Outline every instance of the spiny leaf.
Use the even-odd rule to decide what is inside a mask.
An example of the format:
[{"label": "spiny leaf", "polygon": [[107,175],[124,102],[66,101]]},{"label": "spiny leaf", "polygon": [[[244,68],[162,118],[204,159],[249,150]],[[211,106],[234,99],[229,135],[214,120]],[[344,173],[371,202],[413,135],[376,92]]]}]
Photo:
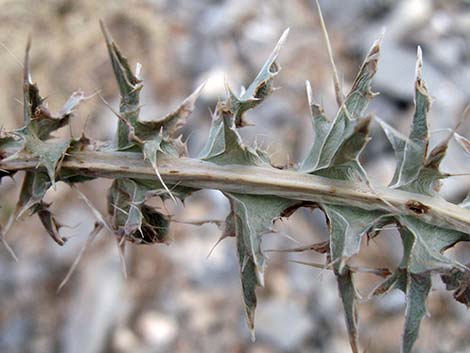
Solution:
[{"label": "spiny leaf", "polygon": [[313,129],[313,143],[309,152],[301,167],[301,171],[310,172],[314,171],[318,162],[319,154],[331,128],[331,122],[329,121],[323,108],[314,102],[312,90],[310,82],[306,80],[306,88],[308,101]]},{"label": "spiny leaf", "polygon": [[397,173],[396,187],[407,184],[415,178],[416,178],[424,162],[426,156],[428,145],[428,135],[427,116],[430,106],[430,98],[427,92],[427,89],[422,78],[422,57],[421,50],[418,46],[418,55],[416,67],[415,102],[415,112],[409,138],[412,143],[407,143],[404,150],[403,159]]},{"label": "spiny leaf", "polygon": [[[274,63],[281,45],[287,35],[285,31],[275,49],[253,82],[241,97],[236,97],[231,91],[228,100],[219,102],[214,115],[208,141],[200,153],[201,159],[221,165],[235,164],[240,165],[257,165],[270,166],[269,160],[264,152],[256,148],[244,144],[236,128],[244,126],[243,113],[260,103],[271,91],[271,80],[277,74],[278,66]],[[260,248],[262,234],[269,230],[274,220],[280,217],[283,211],[298,202],[271,196],[255,196],[230,193],[225,193],[231,203],[231,213],[237,240],[237,247],[240,265],[243,296],[248,325],[253,339],[254,339],[254,318],[257,301],[255,287],[264,285],[264,256]]]},{"label": "spiny leaf", "polygon": [[348,269],[342,274],[337,274],[338,291],[343,304],[344,311],[349,338],[350,343],[353,353],[359,353],[358,343],[357,324],[357,316],[356,301],[357,295],[355,287],[353,280],[353,276],[352,272]]},{"label": "spiny leaf", "polygon": [[398,219],[402,227],[401,232],[406,234],[405,237],[410,238],[410,242],[404,242],[405,249],[405,253],[410,252],[409,257],[406,262],[406,266],[409,271],[416,274],[434,270],[446,270],[455,267],[463,269],[464,266],[453,260],[443,255],[444,251],[452,247],[457,243],[461,241],[470,241],[470,235],[460,232],[434,226],[423,222],[412,216],[400,216]]},{"label": "spiny leaf", "polygon": [[369,126],[371,121],[371,117],[359,118],[350,136],[345,138],[332,160],[329,167],[315,171],[313,174],[328,177],[333,179],[348,180],[354,180],[367,181],[367,176],[359,161],[359,156],[362,151],[369,140]]},{"label": "spiny leaf", "polygon": [[265,98],[271,94],[273,90],[272,81],[275,76],[279,73],[280,67],[276,61],[282,46],[287,38],[290,29],[286,29],[283,33],[274,49],[253,81],[243,93],[239,97],[229,89],[230,103],[230,108],[234,115],[235,123],[235,127],[242,127],[247,125],[243,116],[246,111],[255,107],[261,103]]},{"label": "spiny leaf", "polygon": [[145,121],[147,122],[136,121],[135,126],[135,133],[138,138],[143,141],[143,147],[141,146],[145,159],[149,161],[160,181],[171,197],[173,196],[166,186],[162,179],[158,170],[157,163],[158,153],[162,153],[179,156],[186,154],[186,146],[176,138],[179,131],[186,122],[187,117],[192,113],[196,102],[203,88],[205,83],[203,83],[188,97],[184,101],[175,111],[169,114],[159,121]]},{"label": "spiny leaf", "polygon": [[186,153],[186,146],[177,137],[178,132],[185,123],[188,116],[192,113],[196,101],[204,86],[203,82],[190,96],[186,98],[176,110],[157,121],[139,121],[140,103],[140,92],[143,87],[143,81],[133,73],[126,58],[122,54],[102,22],[101,26],[106,41],[114,72],[121,94],[121,99],[119,113],[115,113],[119,118],[117,137],[117,149],[133,150],[137,148],[143,152],[145,158],[152,166],[162,186],[176,203],[176,200],[159,173],[157,163],[159,153],[181,156]]},{"label": "spiny leaf", "polygon": [[124,238],[131,242],[139,244],[166,243],[169,239],[168,236],[169,218],[153,208],[145,204],[147,197],[156,191],[152,186],[130,179],[123,180],[115,180],[109,192],[108,199],[108,211],[112,216],[112,223],[114,231],[119,238]]},{"label": "spiny leaf", "polygon": [[[417,176],[407,185],[399,188],[432,196],[438,192],[440,187],[440,179],[446,177],[440,172],[439,167],[441,162],[444,157],[447,150],[449,140],[446,139],[432,150],[424,162],[423,161]],[[394,178],[392,180],[391,185],[396,183],[400,164],[404,157],[405,148],[414,149],[419,149],[419,146],[408,138],[383,121],[379,120],[378,121],[386,135],[394,150],[397,163],[397,167]]]},{"label": "spiny leaf", "polygon": [[[254,340],[254,316],[257,303],[256,294],[256,286],[264,286],[264,256],[261,251],[261,235],[271,227],[273,220],[278,218],[284,210],[293,205],[293,201],[276,197],[264,196],[255,196],[230,193],[225,193],[231,203],[231,214],[227,229],[234,229],[237,239],[237,249],[239,258],[243,297],[248,326]],[[202,159],[221,165],[231,164],[246,165],[264,165],[269,166],[269,161],[265,159],[264,154],[260,153],[254,148],[245,145],[236,129],[236,115],[227,102],[219,102],[216,109],[208,141],[201,152]]]},{"label": "spiny leaf", "polygon": [[81,91],[74,92],[64,105],[56,115],[52,114],[44,103],[44,99],[40,95],[37,84],[33,83],[31,76],[29,64],[29,53],[31,45],[31,41],[29,39],[26,49],[24,68],[23,97],[24,121],[24,126],[29,134],[36,136],[39,140],[46,140],[50,138],[50,134],[56,130],[68,124],[69,119],[77,105],[85,99],[84,93]]},{"label": "spiny leaf", "polygon": [[395,273],[377,287],[372,294],[377,295],[381,295],[387,293],[393,289],[401,289],[405,294],[406,301],[405,314],[405,319],[402,338],[401,349],[401,353],[410,353],[415,342],[418,336],[421,321],[427,312],[425,303],[431,288],[431,277],[429,273],[416,274],[410,273],[405,268],[400,268],[395,271]]},{"label": "spiny leaf", "polygon": [[377,211],[368,211],[354,207],[350,207],[333,205],[323,205],[322,208],[328,218],[330,237],[331,261],[336,264],[335,267],[341,274],[347,261],[359,252],[362,238],[387,216],[383,212]]},{"label": "spiny leaf", "polygon": [[[377,70],[377,62],[379,57],[381,37],[373,45],[365,59],[354,82],[352,89],[339,109],[334,121],[330,123],[321,107],[313,103],[311,86],[307,81],[307,93],[308,101],[311,112],[314,131],[314,140],[309,153],[302,164],[300,171],[323,176],[334,179],[349,180],[361,179],[367,182],[367,177],[359,161],[359,156],[364,147],[369,140],[369,133],[370,117],[362,117],[369,101],[373,95],[371,91],[371,80]],[[351,273],[346,265],[346,261],[359,251],[361,238],[366,233],[377,223],[384,214],[380,212],[371,212],[352,207],[348,208],[334,205],[320,205],[328,218],[330,230],[330,256],[335,269],[335,273],[344,307],[347,327],[353,352],[358,352],[357,335],[357,315],[355,305],[356,294]]]},{"label": "spiny leaf", "polygon": [[[465,267],[443,255],[444,251],[461,241],[470,241],[470,236],[464,233],[439,227],[426,223],[414,216],[401,215],[395,218],[398,223],[404,250],[402,261],[395,273],[374,290],[373,295],[383,294],[395,288],[402,290],[406,295],[406,301],[405,320],[402,344],[402,353],[410,353],[418,335],[420,323],[426,312],[425,302],[431,287],[430,272],[464,271]],[[450,134],[428,154],[427,150],[429,138],[427,116],[431,101],[422,77],[422,59],[419,47],[416,69],[415,100],[415,111],[409,137],[405,137],[383,122],[379,122],[396,153],[397,165],[391,184],[392,187],[425,195],[435,196],[440,189],[440,180],[446,176],[438,169],[447,151],[448,144],[455,131]],[[429,210],[426,206],[417,201],[410,199],[407,203],[406,207],[418,215],[426,214]],[[460,206],[466,207],[466,200]]]},{"label": "spiny leaf", "polygon": [[[322,109],[312,103],[310,86],[307,84],[307,92],[309,99],[309,104],[312,110],[314,126],[314,135],[315,139],[311,149],[307,157],[302,164],[300,170],[307,173],[315,173],[317,171],[331,167],[334,163],[335,157],[345,141],[349,139],[353,135],[358,124],[364,126],[369,126],[362,120],[358,120],[363,114],[369,101],[373,95],[370,90],[370,86],[372,78],[377,70],[377,63],[380,51],[380,47],[381,37],[373,45],[368,54],[354,82],[353,86],[344,103],[340,108],[334,121],[330,123],[328,128],[327,120]],[[364,146],[358,146],[355,150],[348,152],[353,155],[358,156]]]},{"label": "spiny leaf", "polygon": [[[361,152],[365,145],[369,140],[369,133],[370,117],[363,118],[362,116],[370,99],[373,95],[370,90],[371,80],[377,69],[377,63],[380,50],[380,39],[374,43],[368,54],[350,91],[333,122],[328,121],[322,108],[313,103],[311,87],[307,82],[307,95],[311,112],[314,131],[314,141],[309,154],[302,165],[301,171],[342,180],[354,180],[359,176],[364,182],[367,178],[358,159]],[[358,352],[357,333],[356,293],[351,272],[346,266],[346,261],[359,251],[362,236],[372,229],[376,223],[383,217],[383,213],[366,211],[358,208],[349,208],[331,205],[322,205],[322,209],[328,217],[330,230],[330,256],[334,267],[340,293],[344,308],[347,327],[353,352]]]},{"label": "spiny leaf", "polygon": [[[120,113],[124,119],[132,125],[137,121],[139,115],[140,105],[140,99],[139,97],[141,89],[143,88],[142,81],[134,74],[130,68],[127,58],[122,55],[119,49],[102,21],[99,22],[105,39],[114,73],[118,84],[121,96],[120,109]],[[129,132],[128,125],[122,121],[118,121],[117,144],[117,148],[121,150],[131,148],[135,144],[129,140]]]},{"label": "spiny leaf", "polygon": [[[21,138],[22,142],[21,150],[16,154],[23,153],[39,158],[39,166],[44,166],[47,172],[26,172],[15,213],[16,218],[20,217],[25,211],[31,209],[33,213],[37,213],[42,223],[52,238],[60,245],[64,245],[64,240],[59,234],[60,225],[53,216],[49,209],[49,205],[45,204],[42,200],[49,187],[55,183],[57,166],[64,157],[70,145],[70,139],[54,142],[49,141],[52,132],[67,124],[76,106],[85,99],[84,93],[80,91],[74,92],[58,113],[54,115],[47,108],[36,84],[32,82],[29,66],[29,51],[32,42],[28,41],[25,55],[24,68],[23,96],[24,102],[24,126],[14,133]],[[18,140],[12,139],[11,135],[2,138],[2,144],[17,144]]]},{"label": "spiny leaf", "polygon": [[383,212],[375,211],[368,211],[353,207],[338,206],[332,205],[323,205],[322,208],[328,218],[329,229],[330,233],[330,252],[329,256],[334,268],[340,294],[343,304],[347,328],[353,352],[358,352],[358,345],[356,301],[356,291],[351,272],[349,268],[346,264],[347,260],[359,252],[362,237],[370,231],[377,223],[381,222],[384,216]]},{"label": "spiny leaf", "polygon": [[[204,82],[196,88],[180,105],[176,110],[168,114],[164,117],[156,121],[148,122],[152,127],[151,129],[154,131],[158,131],[162,129],[165,135],[173,138],[177,137],[180,130],[186,123],[187,118],[191,115],[195,107],[195,104],[199,97],[206,83]],[[144,122],[140,122],[143,127],[149,126]]]},{"label": "spiny leaf", "polygon": [[406,293],[406,298],[405,321],[403,332],[403,336],[401,352],[404,353],[411,353],[414,344],[418,336],[421,320],[426,315],[427,311],[425,303],[426,300],[431,288],[431,279],[430,274],[426,273],[424,274],[409,274],[408,279]]},{"label": "spiny leaf", "polygon": [[70,140],[65,140],[58,142],[44,142],[32,135],[27,134],[24,136],[25,140],[25,150],[31,153],[31,155],[39,157],[39,164],[45,167],[47,171],[49,177],[53,186],[55,182],[57,165],[64,156],[70,144]]},{"label": "spiny leaf", "polygon": [[254,318],[257,301],[255,291],[257,286],[264,286],[264,256],[261,249],[261,238],[263,234],[269,231],[275,219],[279,218],[284,210],[299,202],[272,196],[258,196],[229,193],[224,193],[230,200],[237,240],[237,248],[238,252],[243,293],[243,297],[248,324],[253,339],[254,337]]},{"label": "spiny leaf", "polygon": [[402,348],[403,353],[411,352],[412,347],[417,337],[420,323],[426,312],[425,302],[431,286],[430,275],[431,271],[437,271],[441,272],[456,268],[464,269],[463,265],[449,259],[442,254],[446,250],[460,241],[470,241],[470,236],[463,233],[433,226],[423,222],[412,216],[399,216],[399,221],[401,225],[399,229],[402,238],[403,248],[403,257],[398,269],[373,291],[373,295],[381,295],[393,289],[400,289],[406,294],[406,302],[405,321]]},{"label": "spiny leaf", "polygon": [[[227,127],[233,129],[248,125],[243,118],[244,113],[262,103],[273,91],[272,84],[273,79],[280,72],[280,67],[276,62],[278,56],[281,48],[287,37],[289,30],[287,29],[283,33],[276,46],[253,81],[243,93],[239,96],[232,92],[230,88],[227,86],[228,97],[223,101],[218,102],[212,121],[208,139],[202,150],[199,153],[198,157],[204,160],[210,160],[223,154],[226,145],[224,137],[227,132],[225,131]],[[229,123],[224,122],[229,115]]]},{"label": "spiny leaf", "polygon": [[[43,141],[51,138],[51,133],[68,124],[74,110],[82,101],[86,99],[83,91],[76,91],[70,96],[58,113],[54,113],[50,112],[42,99],[42,97],[38,106],[36,102],[30,102],[30,107],[35,107],[30,116],[29,123],[25,125],[28,133],[35,136]],[[31,114],[30,108],[26,108],[28,116]],[[35,89],[37,90],[37,86],[34,84]]]},{"label": "spiny leaf", "polygon": [[223,115],[220,111],[222,107],[218,108],[223,102],[218,102],[216,109],[212,116],[211,126],[209,131],[209,135],[204,146],[198,155],[198,159],[207,160],[223,153],[225,148],[224,128]]},{"label": "spiny leaf", "polygon": [[24,124],[25,126],[30,124],[31,120],[35,113],[37,108],[43,103],[43,98],[39,95],[39,91],[36,84],[33,83],[31,77],[29,65],[29,56],[31,45],[31,38],[28,38],[27,46],[26,46],[24,62],[23,69],[24,67],[23,88],[23,104],[24,114],[23,112]]},{"label": "spiny leaf", "polygon": [[[393,187],[405,189],[417,179],[421,170],[424,166],[427,152],[429,139],[428,132],[427,116],[430,106],[430,98],[426,87],[422,77],[422,57],[421,50],[418,46],[418,51],[416,69],[415,98],[415,111],[409,137],[406,141],[402,141],[397,137],[393,137],[392,146],[397,147],[396,153],[397,157],[397,165],[394,176],[391,183]],[[386,136],[390,139],[391,135],[389,131]]]},{"label": "spiny leaf", "polygon": [[173,143],[172,139],[178,138],[180,129],[185,125],[187,119],[191,114],[195,108],[195,104],[201,93],[205,85],[205,82],[200,85],[180,104],[176,110],[157,120],[147,121],[137,121],[133,124],[135,131],[136,137],[144,141],[150,141],[154,139],[164,139],[168,143]]},{"label": "spiny leaf", "polygon": [[219,146],[223,145],[223,149],[216,154],[212,154],[203,159],[214,163],[223,165],[228,164],[251,165],[270,165],[263,157],[265,155],[259,155],[255,149],[243,144],[241,137],[236,130],[230,115],[225,112],[221,112],[222,125],[224,134],[223,137],[223,143],[216,144]]}]

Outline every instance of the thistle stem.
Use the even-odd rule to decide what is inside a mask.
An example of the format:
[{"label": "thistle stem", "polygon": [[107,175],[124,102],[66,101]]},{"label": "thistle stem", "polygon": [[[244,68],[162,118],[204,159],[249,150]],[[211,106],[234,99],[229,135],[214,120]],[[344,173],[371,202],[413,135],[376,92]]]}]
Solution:
[{"label": "thistle stem", "polygon": [[[381,210],[396,215],[398,210],[404,215],[413,215],[430,224],[455,230],[466,232],[470,229],[470,210],[467,210],[436,196],[432,197],[384,187],[375,187],[373,192],[364,184],[341,181],[308,174],[301,174],[293,170],[284,170],[268,167],[229,165],[222,166],[194,159],[172,157],[161,154],[158,160],[158,167],[162,177],[168,183],[200,189],[214,189],[229,192],[260,195],[273,195],[303,201],[350,206],[370,210]],[[59,176],[61,170],[84,176],[111,178],[132,178],[158,181],[153,169],[143,158],[142,153],[92,151],[73,153],[67,156],[60,165]],[[10,172],[25,170],[37,170],[38,158],[26,155],[14,156],[15,150],[6,151],[10,158],[0,160],[0,169]]]}]

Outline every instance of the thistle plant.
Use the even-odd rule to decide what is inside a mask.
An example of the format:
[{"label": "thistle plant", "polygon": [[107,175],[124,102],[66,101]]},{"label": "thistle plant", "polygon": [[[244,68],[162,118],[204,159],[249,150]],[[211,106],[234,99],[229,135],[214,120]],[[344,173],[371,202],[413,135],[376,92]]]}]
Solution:
[{"label": "thistle plant", "polygon": [[[119,120],[115,144],[105,144],[83,135],[79,138],[56,139],[51,135],[58,129],[68,125],[75,108],[87,98],[83,92],[74,92],[58,113],[50,112],[31,77],[28,63],[30,44],[26,50],[24,69],[24,125],[13,131],[0,130],[0,178],[11,177],[18,171],[25,171],[19,199],[11,218],[12,222],[26,213],[37,214],[50,236],[60,245],[66,243],[60,232],[61,225],[42,198],[58,181],[73,186],[97,178],[113,179],[107,198],[109,216],[102,216],[85,197],[98,219],[90,240],[104,227],[114,235],[123,254],[126,243],[149,244],[168,242],[171,217],[150,206],[148,201],[155,197],[182,201],[197,189],[219,189],[231,203],[221,238],[235,237],[239,261],[242,295],[249,330],[254,338],[256,289],[264,285],[265,259],[262,248],[262,236],[270,231],[275,220],[289,216],[300,207],[319,208],[325,215],[330,235],[328,241],[290,250],[295,251],[315,251],[325,255],[324,268],[332,270],[336,278],[352,351],[358,353],[356,272],[364,270],[351,265],[351,258],[358,254],[363,240],[378,237],[385,226],[393,225],[398,229],[403,247],[403,258],[396,269],[365,269],[382,277],[383,281],[372,291],[371,297],[385,294],[395,289],[403,291],[407,298],[401,352],[410,353],[418,335],[421,321],[426,313],[426,299],[431,291],[431,274],[439,274],[449,290],[453,290],[455,299],[470,306],[468,267],[444,255],[445,251],[460,242],[470,240],[470,197],[458,205],[448,202],[439,195],[440,181],[450,175],[439,170],[449,143],[454,136],[454,130],[436,147],[428,152],[429,136],[427,117],[431,102],[423,77],[423,63],[419,47],[416,64],[415,105],[409,136],[404,136],[382,121],[366,114],[367,105],[372,98],[371,83],[378,67],[382,37],[372,44],[348,94],[343,97],[335,69],[333,73],[339,107],[335,117],[328,117],[322,107],[314,101],[309,81],[306,86],[313,130],[313,141],[307,157],[295,165],[282,168],[272,166],[267,151],[242,141],[239,130],[248,125],[244,114],[261,104],[274,91],[274,81],[280,70],[277,58],[288,33],[287,29],[251,84],[238,95],[227,86],[227,95],[216,104],[206,144],[195,159],[187,157],[187,146],[179,134],[194,107],[203,85],[190,94],[176,110],[156,121],[144,121],[139,118],[139,98],[143,83],[139,76],[140,66],[134,72],[103,24],[101,25],[121,98],[118,111],[105,102]],[[370,124],[375,121],[379,123],[395,151],[396,169],[389,186],[372,185],[359,159],[361,152],[369,141]],[[4,237],[10,226],[10,221],[1,235],[4,245],[11,251]]]}]

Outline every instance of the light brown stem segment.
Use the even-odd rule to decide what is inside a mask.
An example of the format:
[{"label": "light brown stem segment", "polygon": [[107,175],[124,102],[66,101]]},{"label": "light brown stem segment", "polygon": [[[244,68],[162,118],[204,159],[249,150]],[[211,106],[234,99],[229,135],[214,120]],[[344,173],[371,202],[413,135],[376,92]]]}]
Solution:
[{"label": "light brown stem segment", "polygon": [[[221,166],[211,163],[189,158],[179,158],[161,155],[158,160],[158,168],[166,183],[202,189],[214,189],[229,192],[260,195],[273,195],[303,201],[350,206],[370,210],[383,210],[391,214],[413,215],[428,223],[438,226],[469,233],[470,227],[470,211],[446,201],[438,196],[433,197],[382,187],[375,187],[373,192],[366,186],[359,183],[345,182],[297,172],[293,170],[284,170],[268,167],[229,165]],[[125,152],[81,152],[68,155],[60,165],[61,170],[67,170],[80,175],[109,178],[129,178],[157,180],[154,170],[143,158],[142,154]],[[30,156],[20,156],[0,161],[0,169],[6,171],[35,170],[38,164],[38,159]]]}]

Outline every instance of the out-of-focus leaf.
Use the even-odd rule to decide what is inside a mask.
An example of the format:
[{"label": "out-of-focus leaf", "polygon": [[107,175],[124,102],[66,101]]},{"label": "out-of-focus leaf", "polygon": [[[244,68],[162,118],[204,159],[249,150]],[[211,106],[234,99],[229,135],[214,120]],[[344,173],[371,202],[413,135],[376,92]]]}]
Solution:
[{"label": "out-of-focus leaf", "polygon": [[[12,134],[7,132],[0,128],[0,161],[6,159],[6,153],[5,153],[1,151],[7,148],[12,148],[16,147],[18,150],[22,148],[22,142]],[[0,170],[0,184],[3,177],[12,176],[14,173],[4,170]]]},{"label": "out-of-focus leaf", "polygon": [[169,229],[170,221],[169,217],[158,211],[154,208],[150,206],[144,204],[141,209],[142,214],[143,218],[141,228],[143,236],[141,242],[145,244],[164,243],[168,243],[171,239],[170,240]]},{"label": "out-of-focus leaf", "polygon": [[1,183],[1,179],[2,181],[3,177],[7,177],[7,176],[11,177],[12,175],[12,173],[7,171],[0,170],[0,185]]},{"label": "out-of-focus leaf", "polygon": [[20,193],[19,200],[17,204],[17,215],[18,217],[33,206],[41,201],[47,191],[51,185],[50,178],[46,172],[27,172],[25,175]]},{"label": "out-of-focus leaf", "polygon": [[455,133],[454,137],[455,139],[458,143],[464,150],[465,152],[470,153],[470,140],[467,138],[457,133]]},{"label": "out-of-focus leaf", "polygon": [[[463,304],[468,308],[470,308],[470,271],[467,269],[464,270],[456,268],[455,268],[442,274],[441,277],[442,280],[445,284],[447,290],[454,290],[453,296],[455,300]],[[468,269],[468,263],[467,266]]]},{"label": "out-of-focus leaf", "polygon": [[470,209],[470,193],[468,193],[464,200],[459,204],[459,206],[466,209]]},{"label": "out-of-focus leaf", "polygon": [[62,226],[56,219],[50,210],[49,205],[41,201],[35,205],[33,209],[33,213],[37,213],[40,220],[46,230],[51,237],[57,244],[61,246],[65,244],[66,238],[64,238],[59,234],[59,230]]}]

